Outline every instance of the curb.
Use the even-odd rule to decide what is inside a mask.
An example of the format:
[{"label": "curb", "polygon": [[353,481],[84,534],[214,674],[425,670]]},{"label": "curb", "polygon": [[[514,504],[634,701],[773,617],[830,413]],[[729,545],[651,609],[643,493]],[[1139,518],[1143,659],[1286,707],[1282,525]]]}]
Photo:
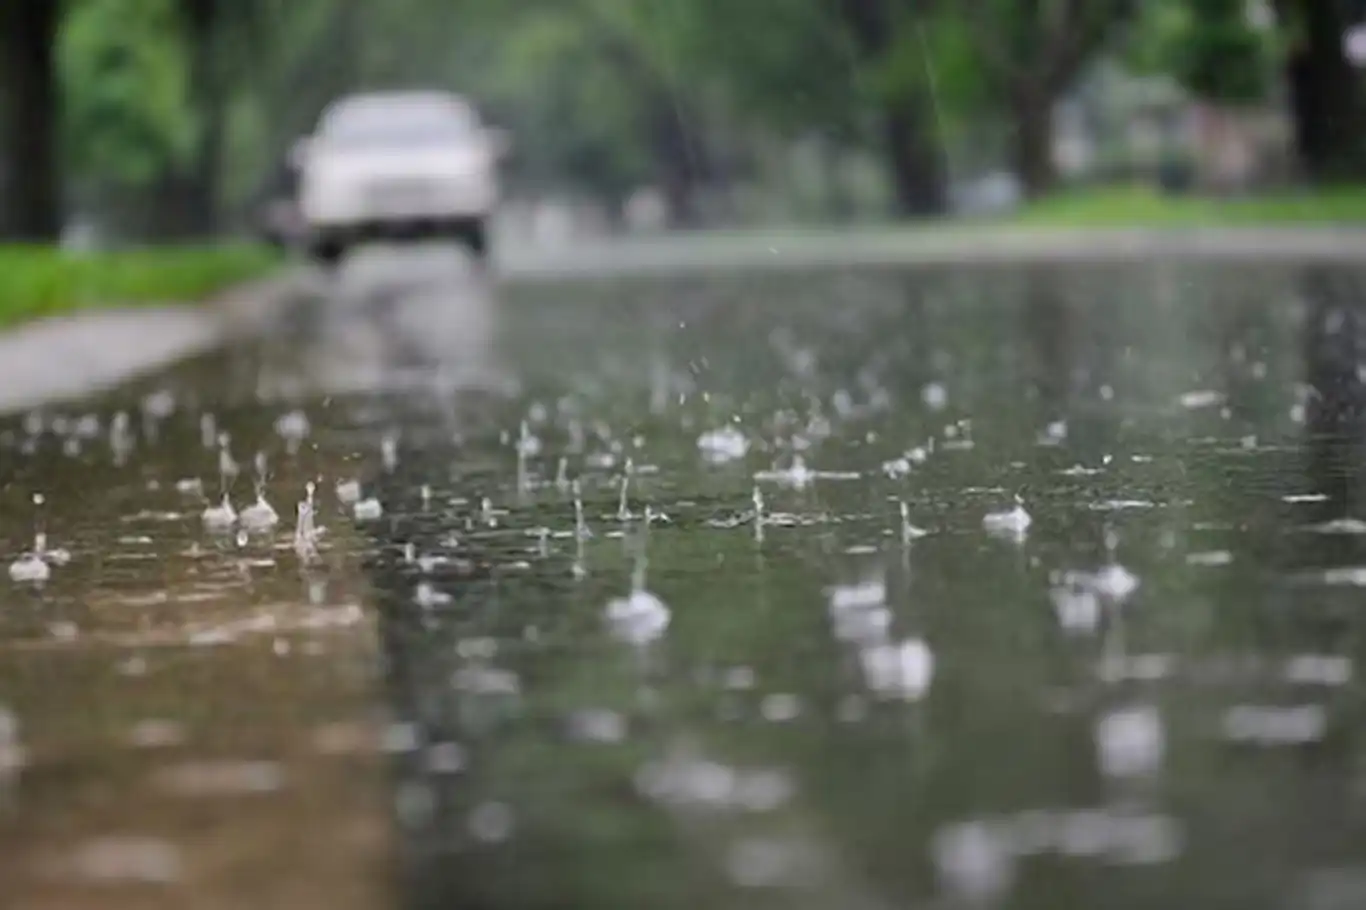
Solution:
[{"label": "curb", "polygon": [[0,334],[0,416],[83,398],[168,367],[232,341],[248,338],[266,331],[279,314],[309,290],[310,276],[296,267],[287,266],[280,272],[235,286],[211,297],[200,306],[156,305],[78,311],[22,324]]}]

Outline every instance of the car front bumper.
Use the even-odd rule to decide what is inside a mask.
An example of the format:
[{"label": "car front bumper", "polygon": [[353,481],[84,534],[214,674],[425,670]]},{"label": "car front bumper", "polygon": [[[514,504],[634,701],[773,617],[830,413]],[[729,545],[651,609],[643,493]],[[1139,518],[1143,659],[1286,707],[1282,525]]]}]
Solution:
[{"label": "car front bumper", "polygon": [[329,230],[360,226],[376,227],[417,223],[433,223],[475,219],[485,216],[496,204],[496,190],[488,181],[480,179],[455,180],[414,177],[372,179],[346,184],[321,183],[306,189],[301,198],[303,219],[313,228]]}]

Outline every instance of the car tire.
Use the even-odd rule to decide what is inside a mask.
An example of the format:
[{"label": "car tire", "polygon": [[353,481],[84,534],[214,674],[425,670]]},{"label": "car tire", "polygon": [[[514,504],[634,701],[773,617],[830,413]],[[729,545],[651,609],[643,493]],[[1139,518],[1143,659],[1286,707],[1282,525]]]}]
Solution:
[{"label": "car tire", "polygon": [[331,268],[339,264],[346,252],[345,244],[341,240],[334,238],[314,240],[310,245],[310,254],[312,258],[324,267]]},{"label": "car tire", "polygon": [[475,259],[482,263],[487,262],[489,255],[489,241],[486,223],[482,220],[477,220],[462,227],[459,233],[460,239]]}]

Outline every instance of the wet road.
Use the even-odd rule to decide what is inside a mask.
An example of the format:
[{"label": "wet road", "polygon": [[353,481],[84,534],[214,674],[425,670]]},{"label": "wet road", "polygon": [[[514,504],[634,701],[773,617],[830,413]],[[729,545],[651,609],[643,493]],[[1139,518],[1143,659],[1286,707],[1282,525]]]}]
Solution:
[{"label": "wet road", "polygon": [[[760,276],[648,278],[498,288],[437,251],[359,257],[321,310],[295,314],[268,342],[207,357],[84,406],[13,419],[0,426],[0,536],[7,564],[46,532],[47,582],[0,581],[0,879],[22,906],[783,907],[1351,907],[1366,901],[1366,756],[1358,741],[1366,540],[1362,445],[1366,432],[1366,272],[1314,263],[868,268]],[[254,454],[262,451],[279,524],[241,534],[204,525],[220,495],[221,432],[238,471],[229,499],[239,512],[253,502]],[[316,533],[298,535],[296,506],[313,480]]]}]

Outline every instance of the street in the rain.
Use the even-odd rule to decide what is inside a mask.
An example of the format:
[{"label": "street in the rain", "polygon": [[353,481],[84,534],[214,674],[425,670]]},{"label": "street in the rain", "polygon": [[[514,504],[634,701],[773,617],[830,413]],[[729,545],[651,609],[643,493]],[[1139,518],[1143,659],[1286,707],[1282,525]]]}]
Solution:
[{"label": "street in the rain", "polygon": [[1281,259],[922,265],[504,282],[440,248],[358,254],[263,334],[100,395],[18,413],[0,423],[0,538],[7,567],[0,622],[0,872],[7,907],[953,907],[1352,907],[1364,901],[1360,657],[1363,643],[1366,273],[1352,266]]},{"label": "street in the rain", "polygon": [[2,424],[5,606],[0,615],[0,875],[10,907],[379,907],[1012,906],[1351,906],[1363,898],[1358,597],[1366,576],[1362,513],[1363,272],[1322,262],[1181,261],[892,266],[504,284],[446,250],[359,254],[263,335],[97,396],[16,414]]},{"label": "street in the rain", "polygon": [[1359,910],[1366,907],[1366,694],[1356,663],[1366,655],[1366,0],[748,0],[287,0],[0,0],[0,910]]}]

